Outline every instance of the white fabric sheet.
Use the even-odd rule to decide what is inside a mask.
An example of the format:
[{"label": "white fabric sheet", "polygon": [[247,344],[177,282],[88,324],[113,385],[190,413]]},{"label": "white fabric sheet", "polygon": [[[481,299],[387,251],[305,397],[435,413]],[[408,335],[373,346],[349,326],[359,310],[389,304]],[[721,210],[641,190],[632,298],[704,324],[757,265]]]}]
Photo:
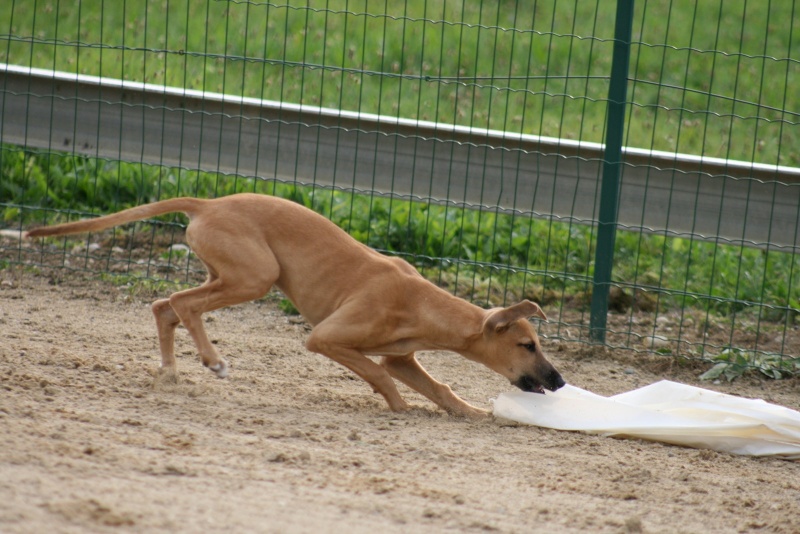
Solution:
[{"label": "white fabric sheet", "polygon": [[494,402],[494,414],[499,417],[527,424],[562,430],[579,431],[607,436],[637,438],[691,447],[710,449],[744,455],[771,456],[800,461],[800,412],[759,400],[747,399],[669,381],[662,381],[642,388],[610,397],[603,397],[570,385],[565,386],[556,392],[543,395],[518,391],[501,394]]}]

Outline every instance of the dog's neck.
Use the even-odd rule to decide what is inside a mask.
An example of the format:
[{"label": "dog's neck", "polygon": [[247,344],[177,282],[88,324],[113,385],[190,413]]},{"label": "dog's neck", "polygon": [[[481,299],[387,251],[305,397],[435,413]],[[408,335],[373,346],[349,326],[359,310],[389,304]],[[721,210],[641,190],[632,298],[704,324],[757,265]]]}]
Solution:
[{"label": "dog's neck", "polygon": [[[459,353],[470,359],[475,346],[483,337],[482,331],[487,311],[432,284],[436,289],[422,305],[421,313],[425,315],[427,326],[424,341],[434,349],[447,350]],[[441,317],[448,317],[442,321]]]}]

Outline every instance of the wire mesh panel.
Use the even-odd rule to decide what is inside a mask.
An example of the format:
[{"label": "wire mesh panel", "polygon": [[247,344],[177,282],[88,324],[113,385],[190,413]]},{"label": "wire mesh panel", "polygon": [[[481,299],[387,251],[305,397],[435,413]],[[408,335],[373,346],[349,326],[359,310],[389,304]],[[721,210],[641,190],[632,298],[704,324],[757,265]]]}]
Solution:
[{"label": "wire mesh panel", "polygon": [[[800,73],[800,43],[797,24],[797,6],[792,2],[687,2],[641,2],[634,25],[629,89],[630,101],[625,144],[629,146],[675,154],[673,161],[643,159],[624,169],[621,190],[643,188],[645,192],[626,228],[647,233],[619,233],[615,277],[631,296],[641,289],[653,289],[646,305],[656,318],[643,341],[650,348],[661,346],[682,354],[721,355],[724,364],[747,361],[773,374],[792,368],[792,362],[773,365],[782,353],[798,354],[793,334],[798,301],[796,280],[800,189],[797,142],[800,105],[794,85]],[[700,156],[692,166],[680,161],[683,154]]]},{"label": "wire mesh panel", "polygon": [[[694,358],[737,358],[771,373],[796,370],[798,347],[793,324],[799,308],[796,261],[799,199],[798,98],[794,90],[800,70],[800,46],[794,2],[636,2],[632,12],[625,99],[618,112],[608,105],[617,15],[608,3],[596,1],[476,2],[435,1],[417,2],[335,1],[293,2],[161,0],[123,3],[85,0],[71,5],[11,0],[0,5],[0,96],[2,251],[3,264],[39,264],[186,282],[200,276],[200,267],[182,244],[184,222],[180,215],[95,235],[41,243],[20,242],[13,233],[35,225],[110,212],[128,206],[179,195],[213,197],[246,190],[288,197],[325,214],[356,238],[384,252],[407,258],[433,281],[481,305],[499,305],[527,297],[542,303],[552,321],[542,329],[550,337],[590,342],[589,306],[594,291],[610,291],[606,345]],[[611,251],[596,249],[608,123],[616,117],[623,126],[618,200]],[[609,283],[595,285],[597,255],[613,260]]]}]

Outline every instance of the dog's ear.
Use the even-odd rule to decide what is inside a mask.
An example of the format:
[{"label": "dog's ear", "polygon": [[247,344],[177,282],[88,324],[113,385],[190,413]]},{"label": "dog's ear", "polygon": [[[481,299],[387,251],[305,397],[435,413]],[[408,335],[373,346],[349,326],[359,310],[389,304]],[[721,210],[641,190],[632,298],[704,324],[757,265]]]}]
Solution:
[{"label": "dog's ear", "polygon": [[538,304],[528,300],[524,300],[521,302],[509,307],[496,310],[489,313],[484,321],[483,328],[484,333],[500,333],[507,329],[511,323],[521,318],[527,318],[532,316],[536,316],[546,321],[547,317]]}]

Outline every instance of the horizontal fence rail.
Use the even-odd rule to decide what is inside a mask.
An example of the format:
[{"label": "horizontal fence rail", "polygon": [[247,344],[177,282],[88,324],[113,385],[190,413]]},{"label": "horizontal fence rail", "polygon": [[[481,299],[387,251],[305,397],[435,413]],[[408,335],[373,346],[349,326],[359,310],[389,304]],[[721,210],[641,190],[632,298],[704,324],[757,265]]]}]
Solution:
[{"label": "horizontal fence rail", "polygon": [[[0,107],[3,119],[0,129],[2,142],[42,149],[60,150],[93,157],[171,166],[269,179],[287,180],[357,191],[373,191],[431,201],[439,199],[469,207],[486,207],[584,223],[596,222],[604,144],[592,143],[322,108],[3,64],[0,68]],[[624,147],[619,216],[620,228],[756,246],[796,251],[800,242],[800,172],[798,168]]]}]

